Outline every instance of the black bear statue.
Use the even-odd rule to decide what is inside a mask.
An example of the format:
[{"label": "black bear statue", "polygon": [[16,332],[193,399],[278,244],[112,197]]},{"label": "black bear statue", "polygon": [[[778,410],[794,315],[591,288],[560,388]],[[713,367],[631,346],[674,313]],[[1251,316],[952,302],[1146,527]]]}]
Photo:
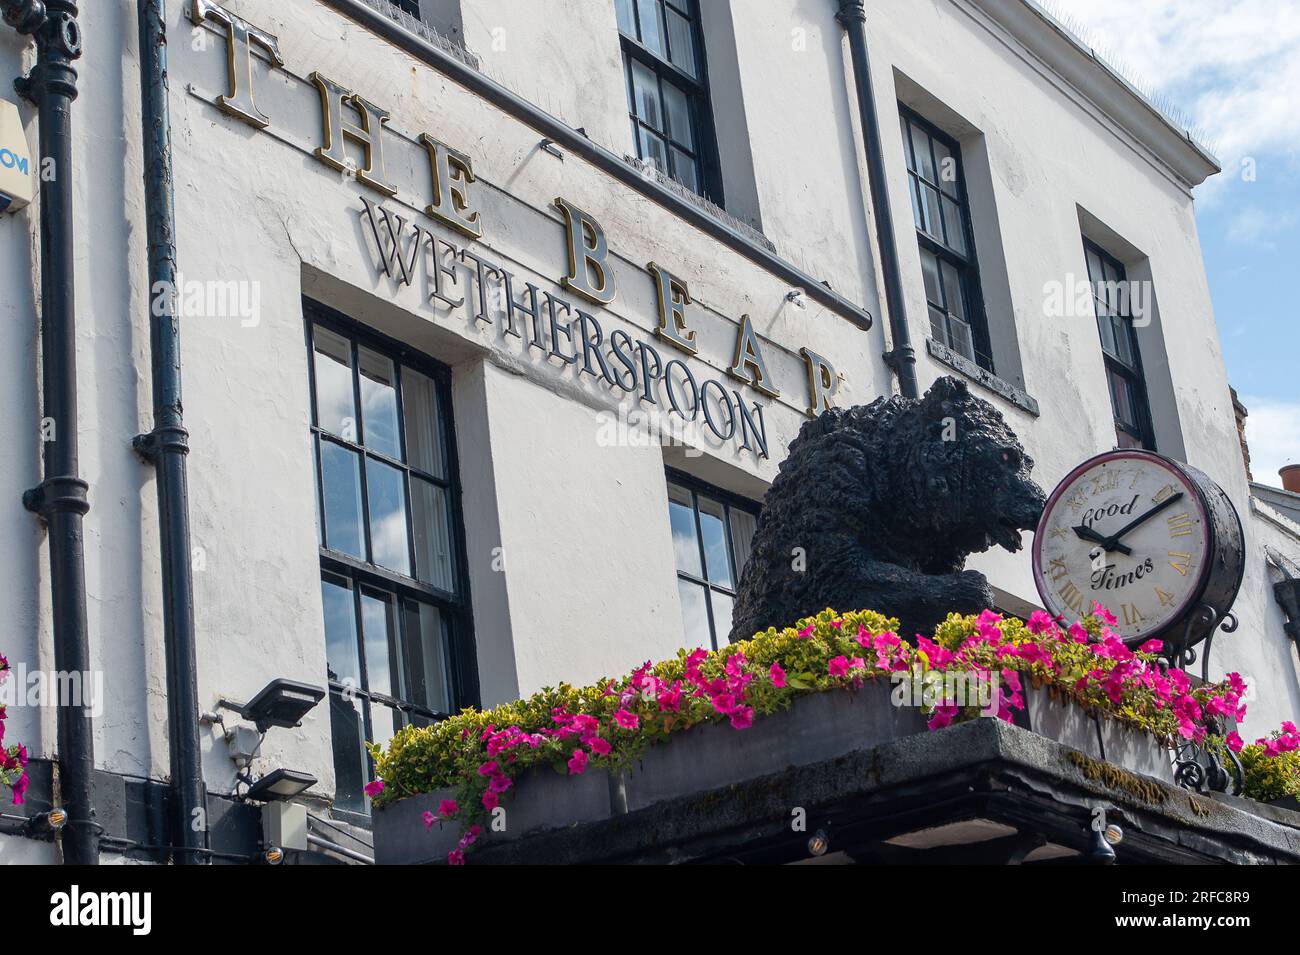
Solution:
[{"label": "black bear statue", "polygon": [[768,492],[736,598],[730,637],[735,642],[771,627],[783,627],[831,606],[841,611],[871,609],[900,619],[900,635],[928,634],[951,612],[976,613],[994,603],[986,576],[963,568],[968,555],[999,545],[1013,552],[1021,547],[1021,530],[1034,528],[1045,504],[1044,491],[1029,477],[1033,463],[997,410],[988,402],[971,394],[965,382],[942,376],[920,400],[894,396],[847,409],[830,409],[803,425]]}]

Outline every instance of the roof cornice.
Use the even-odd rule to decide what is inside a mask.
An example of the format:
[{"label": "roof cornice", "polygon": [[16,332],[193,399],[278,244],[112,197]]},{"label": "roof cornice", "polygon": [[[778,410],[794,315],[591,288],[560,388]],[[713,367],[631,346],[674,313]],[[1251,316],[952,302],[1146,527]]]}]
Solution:
[{"label": "roof cornice", "polygon": [[1086,98],[1115,123],[1144,146],[1180,180],[1190,188],[1222,170],[1219,161],[1194,139],[1190,132],[1173,122],[1138,89],[1033,0],[968,0],[1026,49],[1033,56]]}]

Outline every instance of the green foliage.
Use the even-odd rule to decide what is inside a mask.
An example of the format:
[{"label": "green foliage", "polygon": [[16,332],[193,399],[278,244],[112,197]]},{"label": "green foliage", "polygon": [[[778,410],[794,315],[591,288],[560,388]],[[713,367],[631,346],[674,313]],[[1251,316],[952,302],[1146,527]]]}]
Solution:
[{"label": "green foliage", "polygon": [[1270,755],[1263,745],[1256,743],[1244,746],[1238,755],[1244,769],[1244,793],[1247,797],[1261,801],[1268,802],[1287,796],[1300,799],[1300,749]]}]

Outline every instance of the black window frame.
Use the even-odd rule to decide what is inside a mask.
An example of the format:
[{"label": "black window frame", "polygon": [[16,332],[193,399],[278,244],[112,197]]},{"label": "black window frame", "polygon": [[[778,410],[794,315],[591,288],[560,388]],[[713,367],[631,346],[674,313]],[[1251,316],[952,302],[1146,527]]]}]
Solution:
[{"label": "black window frame", "polygon": [[[1092,288],[1092,300],[1107,376],[1107,389],[1110,397],[1118,447],[1134,447],[1156,452],[1154,428],[1139,345],[1132,317],[1124,306],[1127,299],[1120,299],[1121,311],[1098,298],[1096,284],[1099,280],[1093,275],[1089,260],[1089,253],[1097,256],[1103,267],[1102,281],[1128,282],[1127,271],[1123,263],[1094,241],[1084,236],[1082,240],[1085,260],[1085,270]],[[1132,424],[1123,420],[1119,412],[1119,403],[1112,382],[1112,376],[1117,376],[1129,386],[1129,398],[1137,421]],[[1131,363],[1108,348],[1102,328],[1102,322],[1108,322],[1113,336],[1123,332],[1132,359]],[[1116,273],[1116,279],[1111,279],[1105,274],[1108,268]],[[1126,435],[1137,444],[1124,444],[1122,435]]]},{"label": "black window frame", "polygon": [[[460,469],[451,392],[451,371],[447,366],[405,344],[374,331],[322,303],[304,297],[303,306],[318,533],[321,583],[345,581],[353,602],[359,686],[326,676],[332,702],[335,693],[360,699],[364,738],[374,739],[371,705],[385,705],[398,714],[400,725],[426,725],[451,716],[467,706],[481,705],[471,599],[469,587]],[[417,575],[411,476],[434,483],[446,492],[453,592],[329,547],[324,509],[325,498],[320,448],[323,441],[334,443],[358,455],[363,542],[367,557],[372,557],[366,460],[373,459],[403,472],[409,569]],[[411,602],[433,605],[449,634],[444,636],[449,697],[447,712],[437,712],[415,702],[369,689],[362,601],[366,591],[389,599],[396,618],[389,634],[402,644],[400,683],[409,694],[412,639],[408,638],[408,607]],[[360,393],[359,348],[365,348],[391,361],[394,367],[399,453],[407,458],[404,398],[401,375],[403,366],[427,377],[433,384],[437,400],[445,478],[360,443],[364,436],[364,410]],[[322,428],[318,419],[314,333],[316,325],[350,341],[357,440],[349,440]],[[365,824],[369,814],[335,807],[332,814]],[[367,753],[364,768],[373,776],[373,763]]]},{"label": "black window frame", "polygon": [[388,2],[396,8],[418,20],[421,20],[420,0],[388,0]]},{"label": "black window frame", "polygon": [[[731,520],[731,511],[740,510],[753,516],[756,524],[761,511],[760,503],[717,487],[690,474],[670,467],[666,469],[666,484],[679,486],[691,494],[691,506],[695,524],[695,537],[700,564],[701,576],[677,567],[674,554],[674,570],[677,581],[684,580],[710,591],[716,591],[728,597],[734,605],[744,567],[737,564]],[[708,578],[707,556],[701,524],[699,500],[702,495],[722,505],[724,512],[724,534],[732,580],[730,588]],[[727,646],[730,630],[720,636],[714,619],[713,600],[710,595],[705,608],[713,650]]]},{"label": "black window frame", "polygon": [[[991,339],[980,279],[978,259],[961,145],[957,140],[901,102],[898,110],[908,133],[903,138],[904,156],[914,227],[921,250],[936,257],[940,261],[939,289],[945,301],[933,302],[926,288],[927,316],[934,339],[934,316],[930,309],[941,311],[944,316],[943,335],[936,339],[945,346],[971,360],[990,373],[996,373],[992,352]],[[972,353],[968,355],[953,343],[952,320],[961,320],[949,307],[949,291],[941,271],[944,261],[956,272],[967,313],[965,323],[970,327]],[[937,212],[940,231],[945,241],[938,241],[915,224],[918,212],[923,206],[921,191],[925,185],[935,189],[941,197]],[[928,137],[931,168],[935,170],[935,181],[928,179],[921,173],[921,164],[916,161],[910,126],[915,126]],[[946,197],[957,206],[961,222],[964,253],[947,242],[948,226],[941,202]],[[950,191],[939,174],[940,164],[933,145],[936,140],[946,147],[954,161],[957,189]]]},{"label": "black window frame", "polygon": [[[642,127],[664,142],[670,168],[658,170],[717,206],[724,207],[724,196],[716,133],[714,125],[704,41],[698,0],[646,0],[655,4],[665,56],[656,53],[641,42],[641,0],[626,0],[630,5],[637,36],[630,36],[619,27],[625,86],[635,154],[644,164],[655,165],[643,154],[641,133]],[[665,129],[659,130],[645,123],[637,114],[633,68],[634,61],[646,67],[655,75],[658,99]],[[691,121],[694,150],[674,138],[668,128],[663,87],[665,79],[684,92]],[[671,45],[667,29],[665,6],[687,20],[692,40],[692,50],[697,76],[693,76],[670,61]],[[694,189],[677,175],[674,149],[691,154],[697,184]]]}]

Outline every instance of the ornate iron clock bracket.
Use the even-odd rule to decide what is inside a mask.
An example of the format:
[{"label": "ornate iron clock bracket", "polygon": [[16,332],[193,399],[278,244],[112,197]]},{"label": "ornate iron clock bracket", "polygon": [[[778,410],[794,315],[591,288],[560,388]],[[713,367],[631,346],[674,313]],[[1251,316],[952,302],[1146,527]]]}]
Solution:
[{"label": "ornate iron clock bracket", "polygon": [[[1181,740],[1174,748],[1175,755],[1174,772],[1177,783],[1185,788],[1198,792],[1212,791],[1240,795],[1244,784],[1244,771],[1235,753],[1223,746],[1231,765],[1225,769],[1220,754],[1203,747],[1193,740]],[[1229,611],[1221,618],[1213,607],[1203,605],[1189,617],[1180,642],[1168,648],[1161,662],[1166,670],[1172,666],[1187,670],[1201,659],[1201,681],[1208,683],[1209,659],[1215,630],[1233,633],[1239,625],[1236,615]],[[1216,716],[1207,720],[1208,733],[1223,738],[1224,723]],[[1203,646],[1198,654],[1193,635],[1194,631],[1204,630]]]}]

